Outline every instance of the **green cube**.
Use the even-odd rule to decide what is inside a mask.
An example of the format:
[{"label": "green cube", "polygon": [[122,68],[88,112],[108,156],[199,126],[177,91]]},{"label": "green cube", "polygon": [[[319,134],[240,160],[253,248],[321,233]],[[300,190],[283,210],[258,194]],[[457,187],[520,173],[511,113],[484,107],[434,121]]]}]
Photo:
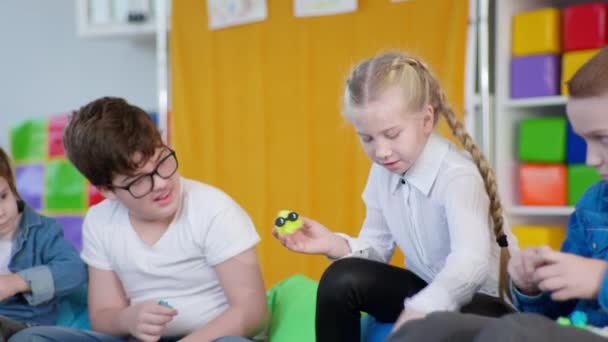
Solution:
[{"label": "green cube", "polygon": [[83,211],[86,207],[87,189],[85,179],[72,164],[65,160],[53,160],[47,163],[46,172],[46,192],[45,197],[46,209],[50,211]]},{"label": "green cube", "polygon": [[47,119],[43,120],[29,120],[12,127],[11,132],[10,140],[12,156],[15,162],[40,161],[44,160],[46,156],[47,144]]},{"label": "green cube", "polygon": [[552,163],[561,163],[565,161],[566,153],[567,120],[563,117],[550,117],[546,118],[535,118],[522,120],[520,124],[519,137],[519,157],[520,161],[529,162]]},{"label": "green cube", "polygon": [[575,205],[589,187],[602,179],[596,169],[585,165],[569,165],[567,170],[568,186],[568,205],[573,206]]}]

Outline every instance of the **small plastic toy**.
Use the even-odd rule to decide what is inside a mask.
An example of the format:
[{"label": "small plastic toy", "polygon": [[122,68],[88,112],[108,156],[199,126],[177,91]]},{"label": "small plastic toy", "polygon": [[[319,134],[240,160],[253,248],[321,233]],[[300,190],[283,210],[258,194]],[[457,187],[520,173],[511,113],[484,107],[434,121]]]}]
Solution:
[{"label": "small plastic toy", "polygon": [[586,327],[588,320],[587,316],[584,312],[580,311],[574,311],[570,316],[570,320],[573,326],[580,328],[582,328]]},{"label": "small plastic toy", "polygon": [[569,318],[565,317],[558,317],[558,319],[556,321],[557,324],[563,326],[571,326],[571,322]]},{"label": "small plastic toy", "polygon": [[578,310],[571,313],[569,317],[559,317],[556,322],[558,324],[562,326],[572,326],[576,328],[583,329],[587,330],[596,334],[604,337],[608,337],[608,327],[599,328],[591,325],[587,325],[588,321],[587,315],[583,312]]},{"label": "small plastic toy", "polygon": [[281,236],[292,234],[294,233],[303,226],[303,222],[298,213],[288,210],[280,210],[275,221],[275,228]]},{"label": "small plastic toy", "polygon": [[162,299],[161,298],[158,302],[158,304],[166,307],[172,309],[173,307],[166,301]]}]

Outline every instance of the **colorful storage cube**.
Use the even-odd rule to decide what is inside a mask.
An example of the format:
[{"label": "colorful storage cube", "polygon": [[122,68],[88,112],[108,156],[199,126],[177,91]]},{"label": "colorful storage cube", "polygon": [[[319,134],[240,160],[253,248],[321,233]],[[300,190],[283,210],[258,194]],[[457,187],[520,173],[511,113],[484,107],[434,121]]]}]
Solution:
[{"label": "colorful storage cube", "polygon": [[536,162],[559,163],[565,161],[566,151],[566,144],[567,126],[566,119],[562,117],[550,117],[546,118],[533,118],[520,121],[519,140],[519,160],[527,162]]},{"label": "colorful storage cube", "polygon": [[11,131],[11,141],[12,158],[15,163],[23,162],[44,160],[46,154],[47,124],[47,120],[29,120],[13,127]]},{"label": "colorful storage cube", "polygon": [[589,187],[595,183],[601,180],[601,177],[595,168],[589,167],[585,165],[569,165],[568,168],[568,205],[574,206]]},{"label": "colorful storage cube", "polygon": [[560,91],[560,70],[561,57],[558,55],[533,55],[529,56],[513,57],[511,61],[511,98],[521,98],[559,95]]},{"label": "colorful storage cube", "polygon": [[88,196],[84,177],[75,169],[75,167],[66,160],[54,160],[47,163],[46,178],[46,208],[51,211],[83,211],[86,207],[86,200]]},{"label": "colorful storage cube", "polygon": [[98,192],[96,187],[90,184],[88,186],[88,205],[89,207],[94,205],[104,200],[105,198],[103,195]]},{"label": "colorful storage cube", "polygon": [[512,39],[512,52],[514,56],[519,56],[537,54],[557,54],[561,52],[561,15],[559,9],[553,8],[544,8],[530,11],[523,12],[513,16]]},{"label": "colorful storage cube", "polygon": [[23,165],[19,165],[15,167],[15,178],[16,186],[20,195],[25,202],[34,209],[39,210],[43,208],[42,201],[44,190],[44,164],[25,164]]},{"label": "colorful storage cube", "polygon": [[74,245],[75,248],[80,252],[82,249],[82,230],[83,218],[80,216],[59,216],[54,217],[63,228],[65,238]]},{"label": "colorful storage cube", "polygon": [[66,115],[62,116],[56,116],[49,119],[48,130],[48,153],[49,157],[61,157],[65,155],[63,143],[62,139],[64,130],[70,118]]},{"label": "colorful storage cube", "polygon": [[608,4],[598,2],[596,3],[590,3],[574,5],[566,7],[563,11],[563,47],[565,51],[569,51],[601,48],[608,43]]},{"label": "colorful storage cube", "polygon": [[522,249],[532,246],[538,246],[547,245],[554,249],[559,250],[565,238],[566,232],[564,227],[556,226],[532,225],[519,225],[512,227],[512,230],[518,239],[519,247]]},{"label": "colorful storage cube", "polygon": [[593,57],[600,49],[596,49],[594,50],[584,50],[568,52],[564,53],[562,60],[562,74],[561,78],[562,88],[561,95],[567,95],[568,91],[566,83],[571,79],[578,69]]},{"label": "colorful storage cube", "polygon": [[521,205],[540,206],[565,206],[567,202],[567,176],[566,165],[560,164],[522,164],[519,169],[520,201]]},{"label": "colorful storage cube", "polygon": [[586,156],[587,146],[585,140],[580,136],[574,132],[572,126],[568,121],[567,130],[567,155],[566,160],[568,164],[584,164],[586,161]]}]

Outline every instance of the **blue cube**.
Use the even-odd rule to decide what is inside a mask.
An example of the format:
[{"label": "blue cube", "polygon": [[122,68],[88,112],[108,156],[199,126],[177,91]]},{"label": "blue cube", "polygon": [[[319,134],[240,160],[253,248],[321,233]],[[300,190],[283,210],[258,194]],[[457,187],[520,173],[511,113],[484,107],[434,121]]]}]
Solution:
[{"label": "blue cube", "polygon": [[569,164],[585,164],[586,160],[586,152],[587,148],[586,143],[583,138],[578,135],[574,132],[570,122],[568,122],[567,129],[567,137],[566,141],[567,147],[567,151],[566,162]]}]

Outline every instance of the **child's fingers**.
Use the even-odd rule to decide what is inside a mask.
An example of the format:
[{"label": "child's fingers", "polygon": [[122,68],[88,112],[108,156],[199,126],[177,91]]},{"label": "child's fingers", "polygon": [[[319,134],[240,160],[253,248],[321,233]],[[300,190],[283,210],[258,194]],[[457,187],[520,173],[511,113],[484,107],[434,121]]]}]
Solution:
[{"label": "child's fingers", "polygon": [[155,325],[163,325],[163,326],[172,320],[174,316],[173,315],[157,314],[150,314],[145,317],[144,321],[146,324]]},{"label": "child's fingers", "polygon": [[148,312],[155,315],[161,315],[173,317],[173,316],[177,315],[177,310],[165,306],[163,305],[157,304],[152,306],[151,306]]},{"label": "child's fingers", "polygon": [[548,247],[544,246],[540,248],[539,253],[538,253],[543,262],[548,263],[555,263],[561,261],[563,258],[564,254],[560,252],[552,250]]},{"label": "child's fingers", "polygon": [[563,288],[563,289],[556,291],[552,292],[551,294],[551,298],[556,301],[565,301],[576,298],[576,296],[572,291],[570,288]]},{"label": "child's fingers", "polygon": [[536,282],[540,282],[546,279],[547,279],[559,276],[562,272],[561,267],[558,267],[560,266],[554,264],[550,264],[550,265],[543,266],[535,270],[533,274],[533,278]]},{"label": "child's fingers", "polygon": [[565,288],[566,287],[566,283],[563,278],[564,277],[550,277],[552,278],[547,278],[538,283],[539,290],[552,292],[561,290]]},{"label": "child's fingers", "polygon": [[155,337],[160,337],[165,327],[165,325],[151,324],[143,324],[141,327],[140,331],[142,334],[149,335],[150,337],[157,336]]},{"label": "child's fingers", "polygon": [[280,237],[277,230],[274,228],[272,228],[271,232],[272,234],[275,238],[280,240]]},{"label": "child's fingers", "polygon": [[317,222],[309,218],[304,216],[300,216],[303,222],[303,226],[306,227],[310,227],[315,224]]},{"label": "child's fingers", "polygon": [[147,342],[156,342],[160,340],[161,336],[159,335],[155,335],[140,333],[137,337],[136,335],[138,341]]}]

